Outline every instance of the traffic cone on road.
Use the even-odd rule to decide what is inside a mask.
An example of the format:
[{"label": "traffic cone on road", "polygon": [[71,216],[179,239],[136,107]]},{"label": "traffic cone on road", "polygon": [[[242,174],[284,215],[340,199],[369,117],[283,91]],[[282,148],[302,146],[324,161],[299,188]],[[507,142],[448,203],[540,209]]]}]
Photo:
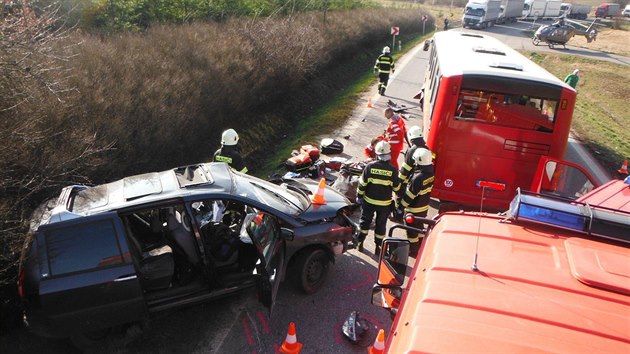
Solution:
[{"label": "traffic cone on road", "polygon": [[312,202],[313,204],[322,205],[326,204],[326,201],[324,197],[324,193],[326,185],[326,181],[324,177],[322,177],[319,183],[318,189],[316,194],[312,197]]},{"label": "traffic cone on road", "polygon": [[278,353],[291,354],[299,354],[304,344],[297,342],[295,325],[294,322],[290,322],[287,335],[281,346],[278,350]]},{"label": "traffic cone on road", "polygon": [[380,329],[376,338],[373,346],[368,347],[368,354],[380,354],[384,353],[385,342],[384,344],[385,337],[384,330]]},{"label": "traffic cone on road", "polygon": [[368,98],[367,108],[368,106],[368,108],[372,108],[373,106],[371,100],[371,98]]},{"label": "traffic cone on road", "polygon": [[625,160],[622,165],[618,172],[622,174],[628,174],[628,162],[629,161]]}]

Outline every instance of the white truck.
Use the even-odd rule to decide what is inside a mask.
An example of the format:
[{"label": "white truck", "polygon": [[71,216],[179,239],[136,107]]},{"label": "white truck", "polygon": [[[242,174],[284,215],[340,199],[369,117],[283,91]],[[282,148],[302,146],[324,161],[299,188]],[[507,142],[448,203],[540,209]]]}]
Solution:
[{"label": "white truck", "polygon": [[492,27],[497,21],[501,12],[501,0],[470,0],[466,5],[462,21],[463,27],[480,28]]},{"label": "white truck", "polygon": [[522,17],[532,19],[537,18],[541,18],[544,13],[546,5],[546,0],[525,0],[523,6]]},{"label": "white truck", "polygon": [[591,11],[592,7],[588,5],[575,4],[567,3],[562,3],[560,9],[560,15],[564,15],[566,18],[586,20],[588,15]]},{"label": "white truck", "polygon": [[561,0],[525,0],[522,14],[523,18],[530,19],[550,19],[558,17],[560,14]]},{"label": "white truck", "polygon": [[561,0],[547,0],[546,3],[545,10],[543,16],[544,19],[550,19],[555,18],[560,16]]},{"label": "white truck", "polygon": [[504,23],[515,22],[522,16],[522,12],[525,0],[502,0],[501,8],[501,12],[497,23]]}]

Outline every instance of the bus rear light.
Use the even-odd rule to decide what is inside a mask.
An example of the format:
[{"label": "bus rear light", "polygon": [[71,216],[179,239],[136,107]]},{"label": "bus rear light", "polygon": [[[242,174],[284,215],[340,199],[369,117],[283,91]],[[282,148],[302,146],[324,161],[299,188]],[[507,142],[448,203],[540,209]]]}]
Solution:
[{"label": "bus rear light", "polygon": [[564,110],[567,108],[567,103],[568,105],[567,99],[562,99],[561,102],[561,109]]},{"label": "bus rear light", "polygon": [[506,187],[504,183],[503,183],[484,181],[480,180],[476,182],[476,186],[480,188],[487,188],[498,191],[504,191]]}]

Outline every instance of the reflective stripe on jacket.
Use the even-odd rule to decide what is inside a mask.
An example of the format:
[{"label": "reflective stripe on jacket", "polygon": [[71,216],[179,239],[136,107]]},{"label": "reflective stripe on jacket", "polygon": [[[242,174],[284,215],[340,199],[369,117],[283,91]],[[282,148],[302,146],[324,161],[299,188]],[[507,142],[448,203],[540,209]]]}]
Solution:
[{"label": "reflective stripe on jacket", "polygon": [[357,193],[357,197],[362,198],[367,203],[378,206],[389,206],[392,202],[392,193],[399,190],[400,184],[396,168],[388,161],[377,160],[368,164],[365,168],[360,178]]},{"label": "reflective stripe on jacket", "polygon": [[235,147],[229,146],[223,146],[222,148],[216,151],[213,157],[213,162],[224,162],[231,166],[230,167],[239,172],[243,173],[247,173],[248,171],[240,154]]},{"label": "reflective stripe on jacket", "polygon": [[422,166],[415,169],[410,179],[405,192],[402,198],[401,204],[405,209],[405,211],[414,214],[421,214],[425,215],[429,208],[430,196],[434,182],[434,169],[432,165],[427,166]]},{"label": "reflective stripe on jacket", "polygon": [[394,62],[392,56],[389,54],[381,54],[377,59],[375,64],[374,69],[379,71],[379,73],[390,73],[394,68]]}]

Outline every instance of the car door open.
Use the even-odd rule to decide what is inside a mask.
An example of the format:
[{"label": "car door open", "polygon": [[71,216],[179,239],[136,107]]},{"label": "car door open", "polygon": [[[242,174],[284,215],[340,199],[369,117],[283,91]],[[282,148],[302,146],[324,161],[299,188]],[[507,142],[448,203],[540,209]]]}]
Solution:
[{"label": "car door open", "polygon": [[257,286],[261,303],[269,309],[271,316],[280,281],[283,279],[285,270],[285,240],[291,236],[282,233],[292,233],[288,230],[281,229],[277,218],[272,215],[262,212],[257,212],[251,219],[247,221],[246,229],[248,234],[252,239],[260,255],[260,262],[256,265],[256,270],[260,276],[257,282]]}]

